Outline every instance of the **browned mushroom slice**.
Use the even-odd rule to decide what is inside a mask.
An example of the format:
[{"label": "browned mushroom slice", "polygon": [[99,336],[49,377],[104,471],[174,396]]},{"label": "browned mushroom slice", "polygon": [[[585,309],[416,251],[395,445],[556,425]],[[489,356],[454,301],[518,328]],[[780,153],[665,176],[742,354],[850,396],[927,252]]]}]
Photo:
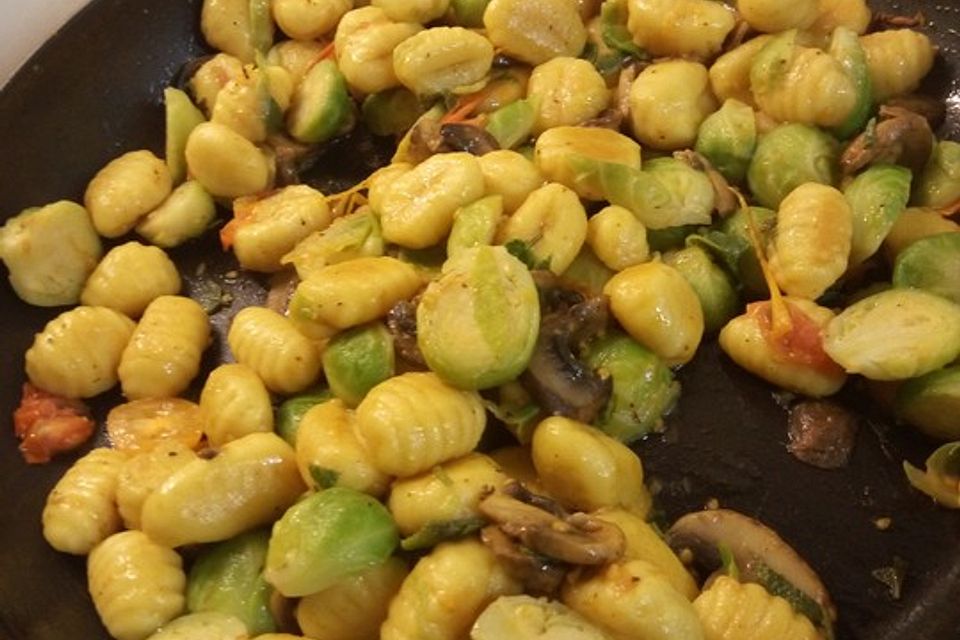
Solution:
[{"label": "browned mushroom slice", "polygon": [[585,423],[593,422],[606,405],[612,390],[612,381],[596,372],[580,359],[576,351],[581,343],[603,331],[607,324],[608,312],[606,300],[602,298],[592,298],[564,310],[548,314],[543,317],[537,343],[528,366],[521,380],[534,396],[541,407],[551,415],[561,415]]},{"label": "browned mushroom slice", "polygon": [[739,210],[741,206],[738,196],[727,180],[710,162],[706,157],[696,151],[688,150],[683,150],[674,153],[674,157],[684,162],[694,169],[704,172],[710,180],[716,197],[715,206],[721,217],[726,217]]},{"label": "browned mushroom slice", "polygon": [[848,462],[855,443],[857,430],[857,421],[855,416],[845,408],[833,402],[820,400],[810,400],[797,403],[790,410],[788,420],[788,451],[803,462],[823,469],[835,469],[844,467]]},{"label": "browned mushroom slice", "polygon": [[759,521],[732,510],[716,509],[687,514],[676,521],[667,534],[668,543],[677,551],[690,550],[698,561],[712,567],[720,567],[720,548],[728,549],[740,570],[741,580],[767,585],[772,575],[780,578],[815,603],[828,619],[812,621],[826,626],[836,618],[836,610],[823,582],[803,558],[774,531]]},{"label": "browned mushroom slice", "polygon": [[467,123],[446,123],[441,126],[440,133],[446,146],[455,151],[464,151],[476,156],[481,156],[487,153],[501,149],[497,139],[483,128]]},{"label": "browned mushroom slice", "polygon": [[535,553],[516,542],[494,524],[481,529],[481,540],[500,560],[511,575],[523,584],[525,592],[537,595],[551,595],[558,591],[568,571],[568,566]]},{"label": "browned mushroom slice", "polygon": [[577,565],[599,565],[614,561],[622,556],[626,545],[625,537],[620,529],[614,525],[583,514],[575,514],[562,519],[537,507],[525,503],[502,493],[493,493],[479,503],[480,512],[498,525],[501,531],[536,553],[565,563]]},{"label": "browned mushroom slice", "polygon": [[394,339],[394,343],[397,354],[404,360],[410,364],[419,367],[427,367],[417,342],[417,332],[416,311],[418,304],[418,299],[413,300],[403,300],[394,305],[388,312],[386,319],[386,325]]},{"label": "browned mushroom slice", "polygon": [[910,111],[896,107],[885,106],[880,108],[880,120],[872,127],[868,126],[867,130],[855,138],[845,149],[840,160],[840,165],[845,175],[851,175],[870,164],[879,163],[895,163],[908,167],[916,174],[923,169],[932,152],[935,138],[927,118]]}]

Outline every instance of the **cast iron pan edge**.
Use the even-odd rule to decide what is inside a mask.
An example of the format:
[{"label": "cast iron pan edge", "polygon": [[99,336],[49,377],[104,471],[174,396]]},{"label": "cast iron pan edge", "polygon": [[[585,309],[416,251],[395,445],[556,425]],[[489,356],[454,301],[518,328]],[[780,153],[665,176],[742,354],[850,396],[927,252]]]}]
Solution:
[{"label": "cast iron pan edge", "polygon": [[[904,457],[919,465],[934,445],[909,432],[889,425],[856,392],[847,397],[867,415],[850,467],[842,472],[821,471],[802,465],[785,452],[784,413],[768,386],[733,366],[716,347],[707,345],[681,373],[684,396],[665,433],[638,445],[649,478],[662,488],[658,504],[669,520],[712,499],[760,518],[780,532],[820,572],[842,612],[837,634],[841,639],[956,640],[960,634],[960,515],[935,507],[905,483],[899,464]],[[5,219],[25,208],[63,198],[78,200],[95,170],[124,151],[145,147],[162,154],[162,89],[170,83],[183,62],[205,51],[195,31],[201,0],[94,0],[22,68],[0,95],[0,213]],[[26,466],[17,452],[9,418],[3,417],[0,444],[0,638],[7,640],[54,640],[67,634],[87,640],[107,639],[87,594],[83,560],[52,551],[41,538],[40,514],[46,495],[76,456],[66,456],[44,467]],[[8,417],[17,403],[23,379],[22,356],[37,331],[60,310],[32,308],[20,302],[5,281],[0,289],[2,315],[0,413]],[[943,52],[931,86],[949,98],[948,135],[960,139],[960,8],[943,4],[871,2],[874,8],[911,14],[923,6]],[[237,297],[234,304],[213,317],[219,329],[231,312],[264,294],[260,282],[224,276],[234,265],[209,241],[175,252],[190,293],[211,280]],[[902,599],[895,600],[870,572],[891,564],[896,556],[908,564]],[[350,138],[330,149],[328,166],[338,166],[370,151]],[[894,519],[889,531],[879,531],[872,522],[882,516]],[[211,363],[224,353],[219,341],[207,358]],[[203,276],[195,275],[201,262],[207,268]],[[100,409],[117,399],[105,398]]]}]

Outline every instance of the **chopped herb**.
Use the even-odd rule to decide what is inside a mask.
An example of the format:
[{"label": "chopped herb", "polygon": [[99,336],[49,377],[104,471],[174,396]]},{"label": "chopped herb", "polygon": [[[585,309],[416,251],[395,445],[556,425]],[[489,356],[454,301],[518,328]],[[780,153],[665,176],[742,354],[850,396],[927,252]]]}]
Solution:
[{"label": "chopped herb", "polygon": [[408,551],[418,550],[432,547],[444,541],[465,536],[477,531],[487,524],[486,520],[479,517],[472,516],[463,518],[441,521],[431,521],[415,533],[401,540],[401,548]]},{"label": "chopped herb", "polygon": [[310,465],[309,470],[312,478],[320,489],[327,489],[336,486],[340,473],[334,470],[316,465]]}]

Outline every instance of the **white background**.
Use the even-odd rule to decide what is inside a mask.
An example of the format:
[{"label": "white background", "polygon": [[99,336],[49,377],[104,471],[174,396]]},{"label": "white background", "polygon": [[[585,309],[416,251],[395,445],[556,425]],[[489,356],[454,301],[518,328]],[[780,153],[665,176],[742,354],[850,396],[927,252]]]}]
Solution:
[{"label": "white background", "polygon": [[81,7],[90,0],[0,0],[0,58],[0,86],[4,85],[29,56]]}]

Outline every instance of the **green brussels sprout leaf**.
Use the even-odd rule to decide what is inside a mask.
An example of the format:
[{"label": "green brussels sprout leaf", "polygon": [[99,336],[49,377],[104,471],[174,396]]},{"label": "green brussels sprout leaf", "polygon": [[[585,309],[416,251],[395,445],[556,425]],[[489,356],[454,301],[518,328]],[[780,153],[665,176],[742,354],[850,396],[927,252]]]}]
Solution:
[{"label": "green brussels sprout leaf", "polygon": [[650,55],[633,41],[633,37],[627,26],[628,12],[626,0],[607,0],[601,5],[600,18],[601,37],[608,47],[638,60],[648,60]]},{"label": "green brussels sprout leaf", "polygon": [[514,149],[530,137],[536,117],[536,113],[530,101],[525,99],[520,99],[506,105],[489,114],[485,129],[490,134],[497,140],[501,149]]},{"label": "green brussels sprout leaf", "polygon": [[844,122],[831,132],[839,139],[845,140],[857,134],[863,129],[873,110],[872,87],[866,56],[857,33],[851,29],[841,26],[835,29],[827,52],[839,62],[844,71],[855,87],[857,96],[855,106]]},{"label": "green brussels sprout leaf", "polygon": [[424,109],[418,97],[406,87],[396,87],[377,93],[369,95],[364,99],[361,108],[361,119],[373,135],[383,136],[400,135],[409,130],[420,116]]},{"label": "green brussels sprout leaf", "polygon": [[756,118],[752,107],[734,99],[727,99],[719,110],[710,115],[701,123],[695,146],[696,151],[706,157],[715,168],[729,181],[741,184],[744,180],[757,143]]},{"label": "green brussels sprout leaf", "polygon": [[917,202],[920,206],[939,208],[954,205],[960,200],[960,142],[945,140],[937,143],[918,181],[916,192]]},{"label": "green brussels sprout leaf", "polygon": [[415,533],[402,539],[400,546],[404,551],[416,551],[430,548],[444,541],[464,537],[478,531],[488,523],[486,519],[479,517],[468,517],[441,521],[430,521]]},{"label": "green brussels sprout leaf", "polygon": [[687,248],[664,255],[664,263],[676,268],[690,284],[699,298],[703,312],[706,332],[719,331],[729,320],[738,314],[740,306],[740,300],[734,285],[724,270],[714,263],[703,248],[689,245]]}]

